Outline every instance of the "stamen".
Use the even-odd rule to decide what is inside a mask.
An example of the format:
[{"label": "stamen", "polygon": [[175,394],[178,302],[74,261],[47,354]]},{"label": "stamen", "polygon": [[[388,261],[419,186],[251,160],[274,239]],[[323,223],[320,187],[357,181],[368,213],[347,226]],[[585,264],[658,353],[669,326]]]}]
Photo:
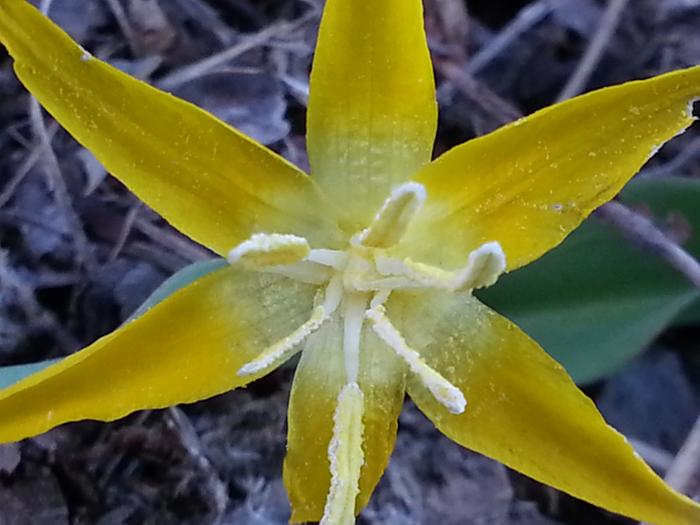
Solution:
[{"label": "stamen", "polygon": [[347,262],[348,256],[347,252],[328,249],[312,249],[307,257],[307,260],[319,264],[330,267],[336,270],[343,270]]},{"label": "stamen", "polygon": [[276,363],[280,364],[291,357],[291,352],[309,336],[321,327],[324,322],[328,320],[338,307],[342,299],[342,281],[340,276],[335,276],[329,283],[325,292],[324,302],[313,310],[311,318],[289,335],[265,349],[257,358],[241,367],[237,373],[240,377],[255,374],[267,368]]},{"label": "stamen", "polygon": [[280,363],[285,360],[291,357],[290,352],[303,342],[307,337],[320,328],[323,323],[328,319],[328,314],[323,306],[318,306],[314,310],[310,319],[295,330],[294,332],[265,349],[256,359],[246,364],[237,371],[238,376],[253,375],[267,368],[276,363]]},{"label": "stamen", "polygon": [[279,266],[270,266],[258,270],[267,273],[271,273],[284,276],[305,283],[319,285],[328,282],[333,274],[333,269],[308,261],[301,261],[294,264]]},{"label": "stamen", "polygon": [[428,288],[435,288],[450,289],[455,277],[455,273],[451,272],[429,265],[411,260],[409,257],[401,262],[402,275],[419,285]]},{"label": "stamen", "polygon": [[325,290],[323,306],[329,316],[336,311],[342,300],[343,296],[343,288],[342,275],[336,274],[329,282]]},{"label": "stamen", "polygon": [[373,309],[383,305],[388,299],[390,295],[392,290],[382,290],[375,294],[370,303],[370,309]]},{"label": "stamen", "polygon": [[330,464],[331,481],[322,518],[319,525],[350,525],[354,523],[355,515],[356,499],[359,492],[359,480],[364,458],[362,447],[363,429],[362,419],[364,408],[364,396],[357,383],[352,382],[345,385],[338,396],[337,406],[334,415],[334,424],[333,435],[328,448],[328,456]]},{"label": "stamen", "polygon": [[384,307],[380,305],[368,310],[365,315],[373,322],[372,327],[376,334],[400,356],[408,365],[412,372],[416,374],[439,403],[443,404],[452,414],[460,414],[464,412],[467,401],[460,390],[427,364],[416,351],[409,347],[400,333],[386,316]]},{"label": "stamen", "polygon": [[[506,257],[499,243],[494,241],[485,243],[469,254],[467,262],[464,268],[455,272],[448,271],[429,265],[407,259],[401,260],[394,259],[381,255],[375,256],[375,265],[379,273],[385,276],[404,277],[414,282],[414,286],[430,288],[440,288],[452,291],[461,290],[470,290],[493,285],[506,268]],[[408,288],[412,286],[403,286]]]},{"label": "stamen", "polygon": [[485,243],[475,250],[470,253],[468,259],[466,267],[457,275],[453,283],[452,288],[456,290],[475,289],[493,285],[506,268],[506,257],[499,242],[494,241]]},{"label": "stamen", "polygon": [[304,238],[289,234],[255,234],[247,240],[241,243],[229,252],[228,259],[229,264],[242,263],[257,270],[263,267],[289,265],[303,260],[310,252],[309,244]]},{"label": "stamen", "polygon": [[394,189],[391,194],[375,217],[371,225],[356,236],[353,242],[369,247],[386,248],[394,245],[402,238],[410,222],[420,209],[425,201],[426,195],[425,186],[415,182],[408,182]]},{"label": "stamen", "polygon": [[361,333],[364,320],[364,314],[366,306],[366,299],[364,294],[348,294],[345,300],[344,313],[344,328],[343,351],[348,382],[356,382],[358,376]]}]

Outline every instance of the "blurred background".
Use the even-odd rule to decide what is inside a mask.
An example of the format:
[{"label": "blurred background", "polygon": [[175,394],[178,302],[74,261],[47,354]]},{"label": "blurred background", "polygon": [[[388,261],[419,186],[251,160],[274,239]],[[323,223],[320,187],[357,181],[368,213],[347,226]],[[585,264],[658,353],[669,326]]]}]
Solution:
[{"label": "blurred background", "polygon": [[[700,257],[700,127],[695,127],[663,148],[619,197],[625,208],[607,207],[593,216],[560,247],[530,267],[510,274],[480,298],[517,322],[560,361],[656,471],[669,477],[679,489],[700,497],[700,454],[688,454],[700,444],[700,426],[691,432],[700,410],[700,289],[669,260],[668,248],[679,245]],[[111,177],[47,115],[39,113],[13,75],[8,57],[0,50],[0,367],[64,356],[119,326],[168,276],[187,265],[213,255],[176,232]],[[290,512],[280,475],[285,445],[285,413],[292,368],[287,367],[247,388],[206,402],[164,411],[138,413],[111,425],[87,422],[68,425],[26,442],[0,446],[0,524],[286,524]],[[700,0],[425,0],[427,33],[435,64],[441,117],[435,154],[554,102],[591,89],[700,63]],[[310,66],[323,0],[56,0],[42,3],[52,18],[93,54],[138,77],[198,104],[305,168],[304,121]],[[360,524],[616,524],[631,523],[549,489],[446,440],[407,401],[395,455]]]}]

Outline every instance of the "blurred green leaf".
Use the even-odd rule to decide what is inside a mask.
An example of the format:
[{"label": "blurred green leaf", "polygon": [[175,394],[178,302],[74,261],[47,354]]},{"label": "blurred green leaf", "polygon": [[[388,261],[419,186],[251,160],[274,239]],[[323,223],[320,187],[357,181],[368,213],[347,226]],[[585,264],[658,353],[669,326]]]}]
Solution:
[{"label": "blurred green leaf", "polygon": [[[226,261],[222,258],[194,263],[182,269],[163,282],[129,318],[127,322],[136,318],[180,289],[191,283],[197,279],[226,265]],[[0,367],[0,389],[5,388],[32,374],[40,371],[60,361],[60,359],[53,359],[35,363]]]},{"label": "blurred green leaf", "polygon": [[162,301],[177,291],[209,273],[224,267],[228,263],[223,259],[212,259],[191,264],[183,268],[164,281],[139,307],[127,320],[127,322],[140,316],[148,310]]},{"label": "blurred green leaf", "polygon": [[[588,220],[560,246],[536,262],[502,278],[496,285],[477,294],[483,301],[513,320],[536,340],[554,357],[564,365],[578,383],[587,383],[603,377],[616,370],[641,351],[664,329],[675,322],[690,305],[699,304],[700,293],[681,275],[655,256],[633,245],[610,226],[593,218]],[[700,248],[700,181],[676,178],[632,181],[623,193],[621,200],[632,207],[643,207],[653,212],[658,222],[681,217],[695,233],[684,246],[698,256]],[[688,320],[694,320],[700,312],[689,310]]]},{"label": "blurred green leaf", "polygon": [[674,322],[674,325],[679,326],[685,326],[697,324],[700,324],[700,299],[698,299],[689,306],[678,316]]},{"label": "blurred green leaf", "polygon": [[[673,177],[647,181],[638,185],[631,185],[625,194],[628,203],[635,205],[645,203],[657,216],[673,219],[676,214],[680,214],[682,220],[686,221],[691,229],[691,237],[684,243],[684,247],[697,258],[700,258],[700,180],[684,178]],[[688,325],[700,323],[700,297],[683,311],[674,321],[674,325]],[[655,196],[650,198],[650,194]]]},{"label": "blurred green leaf", "polygon": [[61,360],[59,359],[53,359],[35,363],[0,367],[0,389],[5,388],[34,373],[38,372]]}]

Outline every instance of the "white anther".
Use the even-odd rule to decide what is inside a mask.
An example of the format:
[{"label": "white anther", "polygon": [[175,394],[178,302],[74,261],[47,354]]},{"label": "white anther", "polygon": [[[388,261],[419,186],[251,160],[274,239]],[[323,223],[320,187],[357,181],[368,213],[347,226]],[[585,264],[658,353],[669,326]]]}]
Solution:
[{"label": "white anther", "polygon": [[366,311],[366,317],[372,321],[372,327],[376,334],[402,358],[408,365],[411,371],[416,374],[423,384],[440,403],[452,414],[460,414],[464,412],[467,403],[463,394],[460,390],[427,364],[416,351],[409,347],[403,337],[386,316],[384,307],[380,305]]},{"label": "white anther", "polygon": [[93,57],[93,55],[81,46],[79,46],[79,47],[82,52],[80,59],[82,62],[86,62],[90,61]]},{"label": "white anther", "polygon": [[308,242],[304,238],[289,234],[276,234],[255,234],[231,250],[228,255],[228,262],[232,264],[241,263],[257,269],[274,266],[290,265],[301,261],[308,256],[310,249]]},{"label": "white anther", "polygon": [[467,264],[464,269],[457,274],[451,286],[453,290],[475,289],[490,286],[496,282],[498,278],[506,270],[506,257],[499,242],[494,241],[485,243],[469,254]]},{"label": "white anther", "polygon": [[320,525],[352,525],[355,520],[356,499],[359,492],[359,481],[364,459],[362,444],[364,427],[362,420],[364,409],[364,396],[357,382],[350,382],[343,387],[337,399],[337,405],[334,414],[334,423],[333,434],[328,449],[328,457],[330,465],[331,481]]},{"label": "white anther", "polygon": [[426,191],[424,186],[416,182],[408,182],[394,189],[374,218],[372,224],[353,238],[352,242],[359,245],[378,248],[385,248],[395,245],[403,236],[410,222],[421,208],[426,198]]}]

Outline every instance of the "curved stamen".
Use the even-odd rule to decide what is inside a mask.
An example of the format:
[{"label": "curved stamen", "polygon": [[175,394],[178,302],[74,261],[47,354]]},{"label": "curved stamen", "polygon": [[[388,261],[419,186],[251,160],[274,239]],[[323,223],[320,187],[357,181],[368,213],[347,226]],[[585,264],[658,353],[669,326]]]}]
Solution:
[{"label": "curved stamen", "polygon": [[276,363],[282,364],[281,362],[291,357],[291,352],[307,338],[307,337],[320,328],[323,323],[328,319],[328,315],[323,306],[318,306],[314,310],[310,319],[300,326],[292,333],[265,349],[256,359],[246,364],[238,370],[237,374],[240,376],[252,375],[266,369]]},{"label": "curved stamen", "polygon": [[255,374],[276,364],[280,364],[290,358],[293,354],[295,349],[308,337],[322,326],[333,314],[342,300],[342,281],[338,275],[329,282],[325,292],[324,302],[313,310],[310,319],[300,326],[292,333],[265,349],[257,358],[241,367],[237,373],[240,377]]},{"label": "curved stamen", "polygon": [[231,264],[241,263],[255,269],[271,266],[289,265],[303,260],[310,252],[309,244],[305,238],[289,234],[255,234],[235,247],[229,252],[227,260]]},{"label": "curved stamen", "polygon": [[485,243],[469,254],[467,264],[463,270],[457,273],[456,277],[452,284],[452,289],[457,290],[470,290],[490,286],[496,282],[499,276],[505,272],[506,266],[506,258],[502,248],[498,242],[493,241]]},{"label": "curved stamen", "polygon": [[350,382],[344,386],[338,397],[334,418],[333,436],[328,447],[328,455],[331,473],[331,481],[322,518],[319,525],[349,525],[354,523],[356,500],[359,490],[359,483],[362,466],[364,462],[364,456],[362,448],[363,430],[362,418],[364,410],[364,396],[357,382]]},{"label": "curved stamen", "polygon": [[485,243],[475,250],[469,253],[467,263],[464,268],[453,272],[408,259],[400,260],[390,258],[380,254],[375,257],[375,265],[379,273],[389,278],[397,278],[402,277],[411,281],[413,285],[401,285],[394,288],[409,288],[413,287],[438,288],[452,291],[463,290],[471,290],[493,285],[506,268],[506,260],[505,255],[499,243],[494,241]]},{"label": "curved stamen", "polygon": [[335,269],[336,270],[341,271],[344,269],[348,259],[348,255],[346,252],[342,251],[327,249],[312,249],[306,259],[306,260]]},{"label": "curved stamen", "polygon": [[368,310],[365,315],[372,321],[372,327],[376,334],[406,362],[413,373],[417,375],[435,398],[453,414],[460,414],[464,412],[467,401],[460,390],[427,364],[417,352],[408,346],[403,337],[386,316],[384,307],[380,304]]},{"label": "curved stamen", "polygon": [[329,281],[333,275],[333,270],[325,266],[312,262],[304,260],[293,264],[278,266],[270,266],[258,269],[258,271],[284,276],[302,282],[309,284],[320,285]]},{"label": "curved stamen", "polygon": [[354,242],[367,247],[385,248],[395,245],[403,236],[410,222],[421,208],[426,198],[426,191],[424,186],[416,182],[408,182],[394,189],[387,199],[369,227],[362,231],[355,237]]}]

